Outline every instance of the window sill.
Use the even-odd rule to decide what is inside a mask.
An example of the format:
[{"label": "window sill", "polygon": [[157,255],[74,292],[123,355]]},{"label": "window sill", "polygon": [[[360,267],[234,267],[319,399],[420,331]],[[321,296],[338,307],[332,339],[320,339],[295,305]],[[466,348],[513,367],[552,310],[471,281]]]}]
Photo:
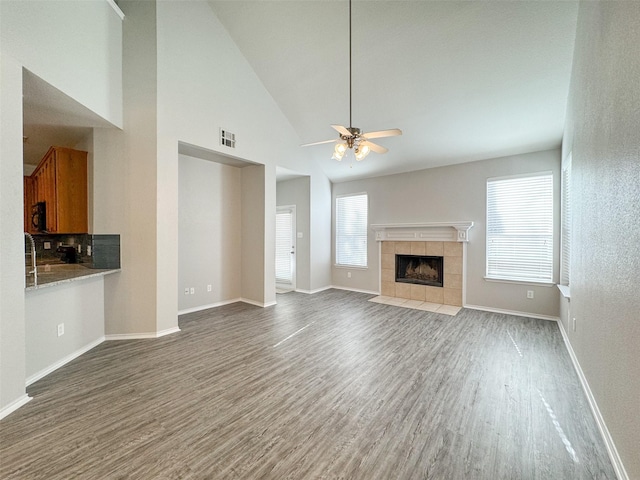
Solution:
[{"label": "window sill", "polygon": [[568,285],[564,285],[558,284],[557,286],[561,293],[563,297],[569,299],[570,301],[570,288]]},{"label": "window sill", "polygon": [[500,283],[505,283],[523,285],[530,285],[546,287],[552,287],[557,284],[550,282],[545,282],[529,280],[516,280],[502,279],[484,276],[485,281]]},{"label": "window sill", "polygon": [[339,264],[334,264],[333,267],[336,268],[346,269],[361,270],[368,270],[368,267],[356,266],[345,265]]}]

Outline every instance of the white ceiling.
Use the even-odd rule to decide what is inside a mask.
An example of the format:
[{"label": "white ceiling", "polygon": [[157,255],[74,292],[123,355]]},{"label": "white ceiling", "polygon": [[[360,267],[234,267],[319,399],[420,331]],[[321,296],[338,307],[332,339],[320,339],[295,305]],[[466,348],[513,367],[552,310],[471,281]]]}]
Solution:
[{"label": "white ceiling", "polygon": [[33,166],[38,164],[50,146],[74,147],[85,140],[90,133],[93,127],[110,127],[111,125],[93,112],[27,70],[23,70],[23,135],[26,139],[23,144],[23,158],[24,164]]},{"label": "white ceiling", "polygon": [[[440,0],[409,1],[353,0],[353,125],[367,131],[400,127],[404,136],[377,140],[391,151],[384,155],[373,154],[349,168],[346,158],[340,163],[330,160],[333,144],[306,147],[334,182],[555,148],[560,146],[570,77],[577,12],[577,1],[474,1]],[[349,125],[349,93],[348,4],[347,0],[293,1],[224,1],[208,0],[212,8],[297,133],[301,144],[338,137],[329,124]]]},{"label": "white ceiling", "polygon": [[[560,147],[570,75],[577,14],[577,1],[515,0],[430,0],[414,1],[353,0],[353,126],[369,131],[393,128],[403,129],[403,136],[375,140],[391,150],[385,156],[372,153],[363,162],[331,160],[332,143],[305,148],[317,160],[330,179],[336,182]],[[208,2],[297,133],[299,144],[338,138],[330,124],[349,125],[349,93],[348,0],[297,0],[215,1]],[[24,76],[24,161],[35,166],[50,145],[73,146],[82,141],[93,127],[110,127],[107,122],[26,70]]]}]

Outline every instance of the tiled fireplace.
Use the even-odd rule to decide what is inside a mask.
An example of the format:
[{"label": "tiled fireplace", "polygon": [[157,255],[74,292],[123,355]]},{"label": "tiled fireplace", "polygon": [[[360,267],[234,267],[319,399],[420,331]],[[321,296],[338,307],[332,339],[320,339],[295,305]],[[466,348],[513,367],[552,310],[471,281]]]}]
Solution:
[{"label": "tiled fireplace", "polygon": [[[383,241],[381,248],[381,294],[385,296],[402,298],[456,306],[462,306],[463,248],[463,244],[458,242],[426,241]],[[443,257],[443,287],[396,281],[396,255],[434,256]]]},{"label": "tiled fireplace", "polygon": [[[468,230],[473,226],[473,222],[454,222],[450,223],[371,225],[376,233],[376,240],[381,242],[380,289],[381,296],[462,307],[464,300],[465,245],[468,240]],[[440,257],[442,261],[442,271],[438,271]],[[396,272],[398,264],[402,271]],[[398,256],[410,256],[403,259]],[[408,272],[410,279],[398,277],[407,277]]]}]

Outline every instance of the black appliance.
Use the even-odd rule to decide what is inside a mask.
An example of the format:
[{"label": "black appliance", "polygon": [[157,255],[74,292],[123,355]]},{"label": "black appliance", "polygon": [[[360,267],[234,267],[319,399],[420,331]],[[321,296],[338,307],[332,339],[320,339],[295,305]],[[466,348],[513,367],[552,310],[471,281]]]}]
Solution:
[{"label": "black appliance", "polygon": [[46,202],[38,202],[32,206],[32,214],[31,219],[32,227],[36,230],[42,232],[46,232]]}]

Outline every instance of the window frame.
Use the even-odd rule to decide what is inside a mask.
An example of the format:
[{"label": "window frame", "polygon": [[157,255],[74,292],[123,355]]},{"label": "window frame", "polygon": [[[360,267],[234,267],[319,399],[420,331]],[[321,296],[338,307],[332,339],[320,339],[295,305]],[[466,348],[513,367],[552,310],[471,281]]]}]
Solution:
[{"label": "window frame", "polygon": [[569,286],[570,282],[571,235],[571,220],[572,216],[571,205],[572,152],[570,152],[562,166],[561,189],[561,224],[560,247],[560,285]]},{"label": "window frame", "polygon": [[[554,184],[555,179],[553,171],[542,171],[533,173],[486,178],[486,206],[485,273],[485,280],[509,283],[546,285],[550,286],[554,284],[555,225]],[[517,272],[513,267],[523,255],[520,250],[514,257],[503,256],[507,264],[512,263],[511,267],[504,267],[505,271],[512,270],[510,274],[506,272],[496,272],[496,267],[491,268],[491,264],[496,264],[496,257],[491,257],[491,242],[495,240],[498,235],[491,231],[493,222],[498,220],[491,218],[490,189],[490,184],[505,181],[527,180],[528,179],[549,182],[545,187],[550,197],[540,197],[540,201],[544,203],[545,211],[548,207],[550,216],[538,224],[538,229],[549,230],[549,234],[534,234],[530,230],[531,219],[525,221],[528,229],[524,231],[534,238],[547,236],[547,240],[544,240],[543,246],[549,241],[550,248],[541,246],[536,253],[544,252],[545,247],[549,252],[540,255],[540,265],[547,276],[535,275],[528,276],[527,273],[532,273],[531,266],[535,266],[534,262]],[[518,230],[522,225],[512,223],[509,228]],[[513,249],[523,248],[516,240],[512,245]],[[508,213],[505,217],[502,222],[509,221]],[[503,232],[502,237],[509,235]]]},{"label": "window frame", "polygon": [[[335,219],[334,224],[335,232],[334,255],[335,267],[343,268],[368,269],[368,243],[369,218],[368,214],[369,210],[369,195],[365,192],[352,193],[339,195],[335,196]],[[364,242],[364,263],[340,263],[346,259],[341,257],[341,239],[345,235],[341,233],[341,226],[339,222],[341,217],[340,208],[339,204],[341,200],[365,196],[365,204],[366,208],[364,225],[358,235]]]}]

